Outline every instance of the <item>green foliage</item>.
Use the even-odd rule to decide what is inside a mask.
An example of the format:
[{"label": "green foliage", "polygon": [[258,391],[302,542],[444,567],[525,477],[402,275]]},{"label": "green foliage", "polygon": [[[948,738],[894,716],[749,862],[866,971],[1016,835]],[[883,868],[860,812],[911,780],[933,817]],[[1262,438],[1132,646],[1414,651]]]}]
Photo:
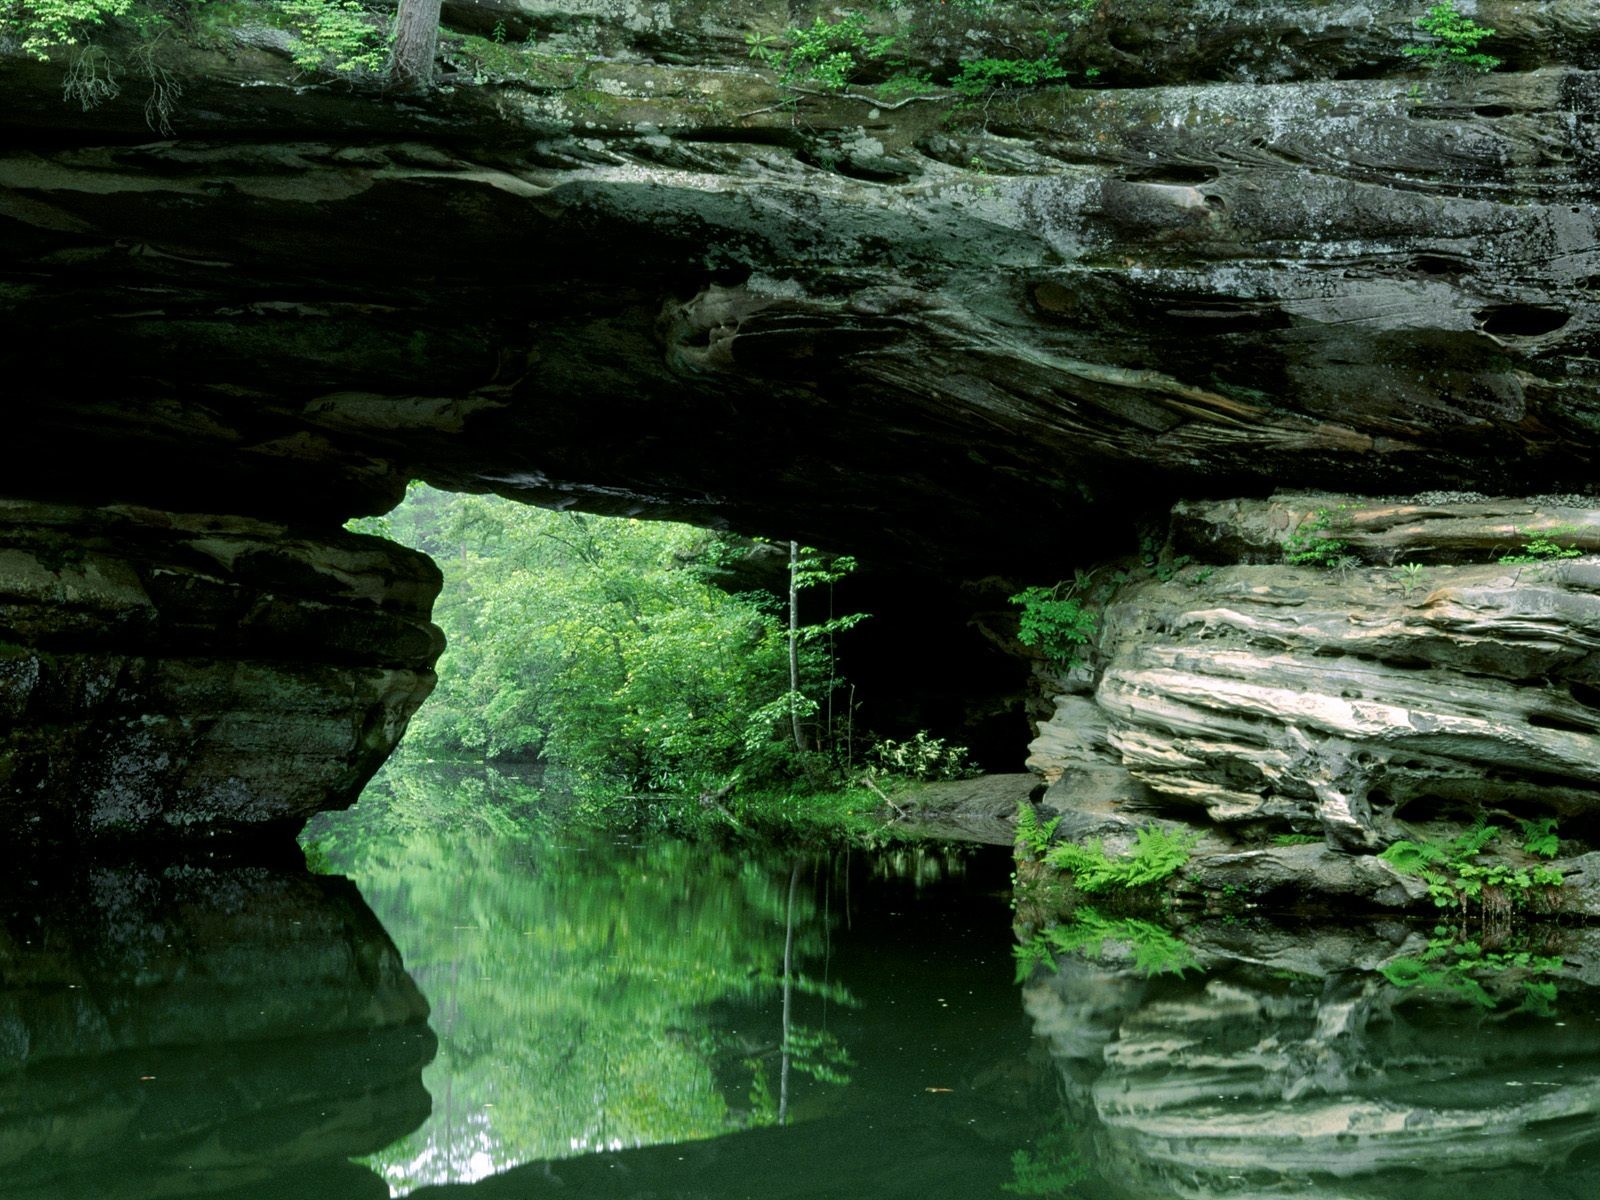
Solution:
[{"label": "green foliage", "polygon": [[1422,563],[1410,562],[1399,565],[1396,569],[1399,573],[1401,587],[1405,597],[1409,599],[1416,590],[1422,585],[1425,568]]},{"label": "green foliage", "polygon": [[1105,955],[1107,945],[1114,945],[1130,956],[1135,968],[1150,977],[1162,974],[1180,975],[1198,965],[1193,952],[1182,940],[1158,924],[1144,919],[1106,916],[1091,906],[1078,906],[1068,921],[1048,927],[1014,948],[1017,967],[1016,979],[1019,984],[1027,981],[1038,967],[1053,971],[1057,954],[1071,954],[1097,959]]},{"label": "green foliage", "polygon": [[1095,631],[1097,616],[1071,594],[1061,595],[1062,583],[1053,588],[1031,587],[1010,597],[1010,602],[1022,606],[1018,637],[1024,645],[1037,648],[1048,661],[1063,667],[1070,667],[1076,663],[1077,648],[1089,643]]},{"label": "green foliage", "polygon": [[749,34],[746,39],[750,56],[776,69],[782,85],[788,87],[807,85],[825,90],[840,90],[856,79],[866,64],[884,59],[891,51],[897,39],[893,35],[875,36],[869,33],[866,19],[858,13],[846,13],[834,22],[818,16],[809,27],[790,27],[779,40],[763,34]]},{"label": "green foliage", "polygon": [[345,74],[382,72],[388,58],[388,38],[384,26],[357,0],[281,0],[280,7],[296,37],[291,46],[293,63],[305,71],[328,70]]},{"label": "green foliage", "polygon": [[78,45],[88,40],[94,30],[120,18],[126,18],[135,7],[136,0],[6,0],[0,7],[0,35],[18,39],[24,52],[41,61],[49,60],[51,50]]},{"label": "green foliage", "polygon": [[1032,803],[1025,800],[1019,803],[1016,819],[1015,845],[1036,860],[1042,859],[1049,847],[1050,842],[1062,819],[1062,813],[1046,821],[1041,821],[1037,810]]},{"label": "green foliage", "polygon": [[924,70],[902,69],[895,72],[877,86],[877,94],[885,101],[890,103],[916,96],[933,94],[939,90],[930,73]]},{"label": "green foliage", "polygon": [[841,1086],[850,1083],[850,1072],[855,1065],[848,1051],[832,1032],[796,1025],[791,1026],[781,1044],[782,1051],[790,1056],[792,1068],[821,1082]]},{"label": "green foliage", "polygon": [[[640,844],[549,825],[526,830],[521,840],[421,830],[345,843],[330,859],[358,885],[432,1003],[438,1050],[422,1081],[440,1101],[426,1124],[366,1159],[399,1192],[471,1177],[463,1150],[499,1165],[570,1157],[585,1151],[702,1139],[776,1121],[777,1104],[748,1106],[747,1097],[774,1086],[784,1052],[798,1075],[790,1089],[813,1103],[848,1080],[850,1056],[835,1014],[858,1003],[827,963],[829,930],[841,908],[803,868],[795,888],[791,856],[651,839]],[[792,1002],[787,1029],[779,1013],[786,983]],[[786,941],[792,968],[784,978]]]},{"label": "green foliage", "polygon": [[1299,524],[1283,544],[1284,561],[1292,565],[1302,565],[1333,569],[1351,565],[1348,542],[1326,535],[1346,506],[1341,506],[1337,512],[1325,507],[1320,508]]},{"label": "green foliage", "polygon": [[951,81],[951,88],[965,98],[976,99],[1001,90],[1038,87],[1063,80],[1072,73],[1050,54],[1028,59],[984,57],[962,61]]},{"label": "green foliage", "polygon": [[[789,715],[786,630],[771,596],[732,596],[708,583],[688,565],[706,535],[683,526],[549,512],[487,497],[451,496],[418,488],[381,526],[392,536],[435,557],[446,576],[435,614],[448,639],[437,691],[415,718],[407,745],[433,753],[542,760],[558,770],[563,784],[594,802],[643,794],[689,796],[736,778],[750,782],[790,778],[798,770],[782,729]],[[825,648],[809,644],[802,658],[814,677],[823,674]]]},{"label": "green foliage", "polygon": [[1398,958],[1380,968],[1385,978],[1395,987],[1433,992],[1458,999],[1487,1010],[1498,1008],[1510,997],[1520,997],[1519,1011],[1530,1012],[1537,1016],[1554,1016],[1553,1004],[1558,990],[1554,980],[1545,978],[1561,968],[1564,959],[1520,949],[1488,951],[1478,942],[1444,926],[1437,926],[1421,956]]},{"label": "green foliage", "polygon": [[[1503,861],[1479,862],[1489,845],[1499,839],[1503,831],[1482,821],[1448,842],[1398,840],[1378,856],[1399,871],[1426,881],[1431,899],[1438,908],[1464,907],[1474,903],[1501,910],[1525,905],[1535,889],[1557,888],[1564,882],[1560,870],[1539,865],[1526,867]],[[1558,844],[1554,821],[1523,825],[1525,840],[1553,853]]]},{"label": "green foliage", "polygon": [[1555,858],[1559,852],[1559,837],[1556,831],[1557,821],[1553,817],[1529,821],[1519,821],[1519,826],[1522,836],[1522,849],[1528,854],[1544,858]]},{"label": "green foliage", "polygon": [[[732,594],[714,583],[719,544],[704,532],[680,525],[549,512],[493,498],[456,496],[414,486],[404,503],[386,516],[351,522],[350,529],[400,541],[435,557],[446,579],[434,616],[448,637],[435,693],[417,714],[403,748],[409,754],[539,762],[549,769],[547,792],[575,796],[582,820],[640,829],[741,837],[761,832],[818,841],[832,821],[831,838],[867,843],[886,839],[882,797],[866,788],[845,787],[854,731],[849,702],[833,702],[849,685],[834,672],[834,639],[864,619],[864,614],[832,615],[797,628],[801,691],[790,691],[787,604],[769,592]],[[965,766],[965,750],[923,733],[903,743],[884,743],[879,758],[907,774],[943,775]],[[806,551],[794,573],[803,601],[815,594],[819,615],[831,607],[831,587],[856,567],[852,559]],[[796,711],[808,728],[808,750],[796,750],[790,720]]]},{"label": "green foliage", "polygon": [[1323,836],[1317,835],[1289,833],[1275,835],[1272,839],[1273,844],[1281,846],[1323,844],[1326,840]]},{"label": "green foliage", "polygon": [[970,759],[970,753],[967,747],[933,737],[925,731],[917,731],[912,738],[901,741],[877,739],[868,750],[869,761],[884,773],[922,781],[953,780],[971,777],[979,772]]},{"label": "green foliage", "polygon": [[1404,47],[1401,53],[1418,60],[1430,68],[1450,67],[1457,70],[1484,73],[1490,72],[1501,65],[1502,60],[1477,49],[1479,42],[1495,35],[1496,29],[1479,25],[1457,9],[1454,0],[1447,0],[1430,8],[1413,23],[1423,33],[1433,40],[1429,43]]},{"label": "green foliage", "polygon": [[1106,853],[1101,840],[1095,839],[1081,845],[1069,842],[1054,847],[1044,857],[1048,864],[1071,873],[1074,885],[1080,891],[1091,894],[1116,889],[1128,890],[1151,886],[1171,876],[1188,862],[1199,834],[1171,834],[1154,825],[1138,829],[1134,846],[1129,854],[1113,858]]},{"label": "green foliage", "polygon": [[1573,526],[1557,526],[1546,533],[1524,530],[1517,531],[1526,539],[1520,552],[1503,556],[1499,560],[1500,564],[1515,565],[1527,565],[1580,557],[1583,552],[1575,546],[1558,542],[1555,538],[1577,532]]},{"label": "green foliage", "polygon": [[1012,1179],[1000,1185],[1002,1190],[1015,1195],[1034,1197],[1059,1197],[1068,1195],[1076,1186],[1089,1178],[1092,1173],[1071,1139],[1071,1130],[1053,1132],[1040,1138],[1033,1149],[1018,1149],[1011,1155]]}]

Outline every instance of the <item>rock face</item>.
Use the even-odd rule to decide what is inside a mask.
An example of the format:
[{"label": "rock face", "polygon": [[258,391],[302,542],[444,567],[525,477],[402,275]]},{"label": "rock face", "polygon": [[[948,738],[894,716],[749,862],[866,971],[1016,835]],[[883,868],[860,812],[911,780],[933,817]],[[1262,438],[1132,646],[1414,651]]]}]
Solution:
[{"label": "rock face", "polygon": [[393,746],[414,709],[430,691],[442,638],[427,619],[440,577],[427,558],[376,539],[341,533],[310,536],[259,521],[163,513],[123,506],[98,510],[0,500],[0,820],[25,842],[197,840],[275,825],[294,829],[316,810],[349,803]]},{"label": "rock face", "polygon": [[[1272,0],[1105,4],[1057,17],[1074,86],[1003,92],[967,106],[945,85],[965,60],[1039,53],[1032,6],[907,6],[866,18],[934,82],[916,102],[875,90],[892,68],[861,54],[859,79],[839,93],[782,86],[746,45],[835,10],[768,0],[544,7],[502,0],[447,9],[447,21],[508,32],[500,51],[447,36],[445,86],[427,99],[340,87],[311,89],[249,7],[206,36],[167,41],[183,89],[170,138],[152,139],[133,91],[89,115],[60,105],[62,65],[8,60],[0,111],[12,148],[0,156],[0,307],[12,332],[0,369],[60,381],[50,401],[8,414],[12,491],[279,517],[386,508],[408,476],[532,500],[794,533],[816,542],[983,566],[1092,555],[1096,534],[1121,535],[1127,514],[1185,494],[1242,494],[1291,481],[1327,486],[1576,486],[1591,477],[1597,424],[1594,183],[1600,159],[1600,29],[1588,4],[1477,4],[1509,69],[1482,78],[1410,70],[1416,4],[1376,0],[1307,10]],[[66,482],[65,463],[99,451],[103,464]]]},{"label": "rock face", "polygon": [[[1034,748],[1033,765],[1055,780],[1046,802],[1066,813],[1063,832],[1074,837],[1123,834],[1141,821],[1170,820],[1207,831],[1206,862],[1191,869],[1195,881],[1249,882],[1281,892],[1305,884],[1327,893],[1405,905],[1418,897],[1371,855],[1402,838],[1445,836],[1479,819],[1504,824],[1549,817],[1587,838],[1594,826],[1600,779],[1600,560],[1593,555],[1542,559],[1519,551],[1543,533],[1560,554],[1596,547],[1598,510],[1481,502],[1378,504],[1350,497],[1298,497],[1179,507],[1177,530],[1198,556],[1283,554],[1282,540],[1296,529],[1322,541],[1335,566],[1197,565],[1121,587],[1105,607],[1091,695],[1063,695]],[[1528,562],[1466,562],[1475,549],[1479,557],[1521,556]],[[1325,846],[1268,846],[1310,834]]]},{"label": "rock face", "polygon": [[[388,508],[409,478],[547,504],[731,525],[966,577],[1065,569],[1114,554],[1178,496],[1258,496],[1283,483],[1367,489],[1475,486],[1510,495],[1588,485],[1600,439],[1595,183],[1600,177],[1600,21],[1584,2],[1475,4],[1505,69],[1482,76],[1416,70],[1416,3],[1158,0],[1073,6],[1044,40],[1033,4],[862,6],[863,38],[895,37],[893,54],[851,50],[853,78],[837,89],[784,79],[750,45],[781,51],[834,9],[808,3],[495,0],[446,6],[440,86],[426,96],[313,78],[291,63],[290,36],[249,3],[176,24],[151,47],[103,30],[86,61],[38,63],[8,48],[0,76],[0,373],[49,383],[7,405],[7,494],[19,500],[246,518],[325,538],[346,516]],[[314,710],[347,688],[346,715],[290,747],[316,761],[288,799],[240,768],[195,765],[199,726],[264,762],[282,743],[211,719],[262,702],[210,681],[149,709],[169,735],[122,725],[115,770],[165,781],[167,800],[38,748],[57,734],[28,728],[11,739],[8,798],[30,822],[47,794],[87,796],[66,829],[192,831],[225,826],[224,805],[247,821],[279,820],[346,796],[414,702],[426,654],[395,654],[382,637],[326,651],[344,674],[312,685]],[[960,95],[961,64],[1043,57],[1073,84]],[[101,59],[114,64],[127,90],[92,113],[60,102]],[[38,720],[87,729],[101,702],[82,692]],[[190,617],[195,644],[231,636],[233,616]],[[1559,728],[1532,738],[1540,762],[1564,761]],[[1328,762],[1321,810],[1332,817],[1344,776]],[[1209,773],[1213,808],[1242,789]],[[1125,701],[1167,667],[1149,659]],[[127,654],[108,634],[88,655]],[[1150,760],[1140,774],[1190,778]]]}]

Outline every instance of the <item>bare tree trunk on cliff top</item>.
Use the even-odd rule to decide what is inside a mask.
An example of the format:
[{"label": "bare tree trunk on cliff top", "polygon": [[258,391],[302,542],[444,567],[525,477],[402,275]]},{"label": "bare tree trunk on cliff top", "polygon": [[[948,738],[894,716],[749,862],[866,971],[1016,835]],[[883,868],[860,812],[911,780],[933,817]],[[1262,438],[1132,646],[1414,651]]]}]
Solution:
[{"label": "bare tree trunk on cliff top", "polygon": [[389,76],[393,83],[403,87],[428,87],[432,82],[440,16],[441,0],[400,0],[396,17],[395,35]]}]

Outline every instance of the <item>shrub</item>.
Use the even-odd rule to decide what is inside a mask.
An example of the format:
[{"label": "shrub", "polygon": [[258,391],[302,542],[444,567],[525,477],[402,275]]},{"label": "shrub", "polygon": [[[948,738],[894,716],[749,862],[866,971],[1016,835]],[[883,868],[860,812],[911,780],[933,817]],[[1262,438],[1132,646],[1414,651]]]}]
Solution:
[{"label": "shrub", "polygon": [[108,20],[127,16],[134,7],[134,0],[11,0],[0,12],[0,33],[20,39],[22,51],[41,61],[48,60],[51,49],[77,45],[87,40],[95,28],[105,25]]},{"label": "shrub", "polygon": [[976,774],[967,747],[933,737],[925,731],[918,731],[912,738],[901,741],[877,739],[868,752],[868,757],[876,767],[886,773],[924,781],[961,779]]},{"label": "shrub", "polygon": [[882,58],[889,53],[897,39],[892,35],[877,37],[868,34],[866,19],[857,13],[847,13],[832,23],[819,15],[809,27],[791,27],[783,33],[781,49],[769,35],[747,34],[750,56],[777,69],[782,86],[791,87],[807,84],[827,90],[841,90],[856,77],[865,63]]},{"label": "shrub", "polygon": [[1501,59],[1476,50],[1479,42],[1495,35],[1496,29],[1481,26],[1457,10],[1453,0],[1447,2],[1431,6],[1425,14],[1414,22],[1415,26],[1434,41],[1429,44],[1407,46],[1401,51],[1404,55],[1417,59],[1430,68],[1448,67],[1461,71],[1488,73],[1501,65]]},{"label": "shrub", "polygon": [[1023,644],[1037,649],[1052,662],[1069,668],[1076,662],[1077,648],[1088,643],[1095,632],[1096,616],[1071,595],[1059,596],[1060,585],[1054,588],[1032,587],[1010,597],[1010,602],[1022,606],[1018,637]]},{"label": "shrub", "polygon": [[1305,519],[1283,543],[1284,560],[1287,564],[1313,566],[1332,569],[1346,566],[1350,559],[1348,542],[1325,535],[1335,521],[1335,511],[1323,506]]},{"label": "shrub", "polygon": [[1579,557],[1583,552],[1575,546],[1555,541],[1556,537],[1577,532],[1573,526],[1558,526],[1543,534],[1528,530],[1517,531],[1526,539],[1519,553],[1508,554],[1501,557],[1499,563],[1509,565],[1526,565]]}]

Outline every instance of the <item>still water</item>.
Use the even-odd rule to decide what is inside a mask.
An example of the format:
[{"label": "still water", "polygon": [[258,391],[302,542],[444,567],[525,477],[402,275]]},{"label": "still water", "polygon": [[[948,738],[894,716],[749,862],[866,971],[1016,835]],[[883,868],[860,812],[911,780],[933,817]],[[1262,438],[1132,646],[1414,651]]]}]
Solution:
[{"label": "still water", "polygon": [[1600,1012],[1587,985],[1597,968],[1585,930],[1540,934],[1540,945],[1395,923],[1307,931],[1230,920],[1187,928],[1176,951],[1118,921],[1029,950],[1020,981],[1004,851],[757,852],[548,832],[532,839],[414,831],[358,840],[330,856],[344,876],[252,867],[119,865],[10,882],[0,943],[0,1196],[42,1200],[178,1198],[510,1200],[521,1197],[900,1197],[936,1200],[1010,1196],[1327,1198],[1600,1196]]}]

